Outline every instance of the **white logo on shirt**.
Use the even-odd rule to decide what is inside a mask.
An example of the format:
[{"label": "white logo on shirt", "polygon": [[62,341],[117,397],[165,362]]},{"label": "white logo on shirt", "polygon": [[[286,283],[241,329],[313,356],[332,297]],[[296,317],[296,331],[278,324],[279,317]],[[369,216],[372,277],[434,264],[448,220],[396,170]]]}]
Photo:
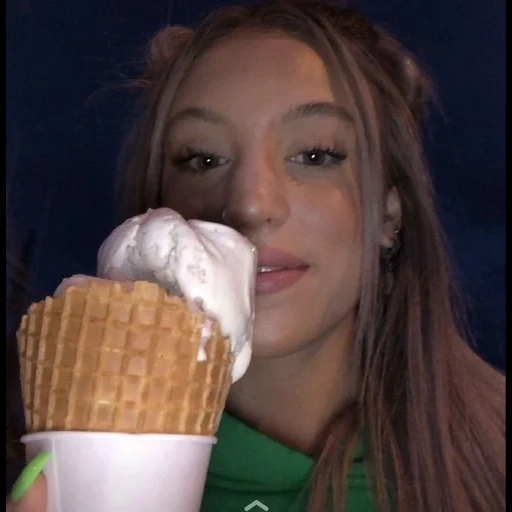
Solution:
[{"label": "white logo on shirt", "polygon": [[267,512],[269,511],[269,507],[268,507],[258,500],[255,500],[243,508],[245,512],[247,512],[253,510],[256,512],[260,511]]}]

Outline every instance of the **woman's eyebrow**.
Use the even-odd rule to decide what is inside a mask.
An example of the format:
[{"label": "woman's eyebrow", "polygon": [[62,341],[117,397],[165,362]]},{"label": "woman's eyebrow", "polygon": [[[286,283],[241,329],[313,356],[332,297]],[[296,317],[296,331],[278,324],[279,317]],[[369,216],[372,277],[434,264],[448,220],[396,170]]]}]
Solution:
[{"label": "woman's eyebrow", "polygon": [[172,116],[169,120],[169,127],[172,127],[181,121],[188,120],[200,120],[216,124],[226,124],[227,122],[226,118],[215,112],[211,110],[201,107],[189,107],[180,111]]},{"label": "woman's eyebrow", "polygon": [[[334,117],[345,122],[353,123],[353,119],[346,109],[332,102],[310,102],[294,106],[280,117],[280,122],[285,123],[301,119],[317,117]],[[215,124],[227,124],[228,120],[223,116],[209,109],[202,107],[187,107],[174,114],[169,120],[169,127],[172,128],[181,121],[194,120],[204,121]]]},{"label": "woman's eyebrow", "polygon": [[346,109],[332,102],[313,102],[309,103],[301,104],[292,108],[283,115],[280,122],[288,122],[300,119],[324,116],[334,117],[345,122],[353,123],[353,118]]}]

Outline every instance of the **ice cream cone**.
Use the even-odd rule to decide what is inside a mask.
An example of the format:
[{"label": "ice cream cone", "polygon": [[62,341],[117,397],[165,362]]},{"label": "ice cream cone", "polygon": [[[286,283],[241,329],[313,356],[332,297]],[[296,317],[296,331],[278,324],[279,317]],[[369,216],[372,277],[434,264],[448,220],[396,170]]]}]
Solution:
[{"label": "ice cream cone", "polygon": [[[228,338],[222,335],[218,323],[209,319],[202,313],[192,313],[183,299],[169,296],[157,285],[140,281],[129,285],[104,281],[92,281],[85,285],[68,288],[61,296],[32,304],[23,319],[18,334],[21,377],[27,432],[76,431],[152,434],[157,433],[213,436],[216,432],[231,382],[232,357]],[[198,356],[205,334],[210,336],[205,346],[206,360],[199,360]]]}]

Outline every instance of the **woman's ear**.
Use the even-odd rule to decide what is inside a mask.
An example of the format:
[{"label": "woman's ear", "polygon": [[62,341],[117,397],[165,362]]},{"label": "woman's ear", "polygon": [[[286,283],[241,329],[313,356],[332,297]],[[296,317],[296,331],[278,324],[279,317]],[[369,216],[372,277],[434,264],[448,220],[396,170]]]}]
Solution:
[{"label": "woman's ear", "polygon": [[402,207],[400,197],[396,187],[391,187],[388,191],[385,198],[384,213],[384,219],[382,229],[380,245],[385,250],[390,249],[395,245],[397,234],[402,229]]}]

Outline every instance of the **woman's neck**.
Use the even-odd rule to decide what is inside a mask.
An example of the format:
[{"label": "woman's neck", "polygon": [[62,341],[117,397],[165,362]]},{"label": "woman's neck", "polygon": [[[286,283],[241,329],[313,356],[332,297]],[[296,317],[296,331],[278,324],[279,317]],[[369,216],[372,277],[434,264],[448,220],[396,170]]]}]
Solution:
[{"label": "woman's neck", "polygon": [[252,427],[274,439],[292,448],[313,456],[317,454],[323,443],[324,433],[334,414],[342,409],[354,396],[356,387],[351,365],[353,322],[348,327],[345,321],[342,326],[300,352],[277,358],[262,358],[254,357],[245,376],[231,388],[227,406],[228,411]]}]

